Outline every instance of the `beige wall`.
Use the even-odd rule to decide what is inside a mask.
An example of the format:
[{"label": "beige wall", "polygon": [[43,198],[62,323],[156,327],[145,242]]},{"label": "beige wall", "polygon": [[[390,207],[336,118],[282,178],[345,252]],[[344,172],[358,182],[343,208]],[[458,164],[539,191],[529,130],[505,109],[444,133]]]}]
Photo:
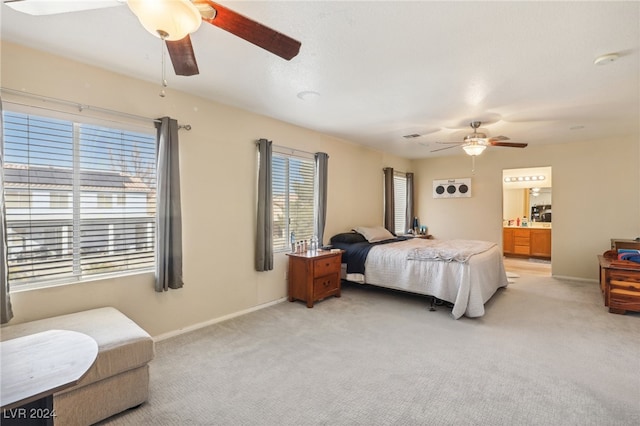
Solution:
[{"label": "beige wall", "polygon": [[[596,254],[606,250],[610,237],[634,237],[640,235],[640,153],[638,140],[610,140],[584,144],[527,148],[525,156],[521,150],[499,149],[487,150],[477,161],[475,174],[471,175],[471,158],[464,156],[411,161],[377,152],[315,132],[188,95],[169,90],[166,98],[158,98],[158,84],[147,83],[7,43],[2,43],[1,86],[148,117],[171,116],[194,128],[190,132],[180,131],[184,227],[184,289],[158,294],[152,290],[153,274],[141,274],[120,278],[13,293],[14,323],[108,305],[117,307],[155,336],[172,332],[259,306],[286,297],[286,255],[277,254],[274,271],[258,273],[253,270],[256,165],[255,140],[265,136],[277,144],[311,152],[322,151],[329,153],[328,214],[325,238],[356,226],[382,223],[382,168],[387,166],[416,173],[418,215],[437,238],[473,238],[497,241],[501,240],[502,200],[501,169],[551,165],[553,169],[553,270],[556,275],[596,279]],[[468,199],[432,199],[432,179],[473,176],[473,197]],[[599,203],[592,203],[596,193]]]},{"label": "beige wall", "polygon": [[110,304],[121,310],[155,336],[190,327],[284,298],[286,294],[286,255],[276,254],[274,271],[258,273],[253,269],[253,254],[255,233],[256,155],[255,141],[262,137],[270,139],[276,144],[310,152],[322,151],[329,153],[328,207],[325,240],[334,234],[362,224],[382,224],[382,170],[385,165],[408,171],[411,162],[374,151],[315,132],[168,89],[167,98],[159,98],[159,85],[144,82],[4,42],[2,46],[1,82],[3,87],[149,117],[170,116],[192,126],[192,130],[180,132],[181,177],[183,204],[184,288],[159,294],[153,291],[151,273],[15,293],[11,295],[15,316],[11,324]]},{"label": "beige wall", "polygon": [[[491,148],[476,159],[475,174],[471,173],[471,158],[464,155],[414,161],[413,166],[416,177],[418,215],[437,239],[466,238],[490,240],[502,243],[502,169],[551,166],[553,177],[552,197],[553,201],[552,272],[555,276],[592,279],[597,280],[598,266],[596,256],[609,248],[611,238],[634,238],[640,235],[640,140],[627,138],[542,146],[531,146],[525,149]],[[472,198],[444,199],[432,199],[432,180],[437,179],[472,177]]]}]

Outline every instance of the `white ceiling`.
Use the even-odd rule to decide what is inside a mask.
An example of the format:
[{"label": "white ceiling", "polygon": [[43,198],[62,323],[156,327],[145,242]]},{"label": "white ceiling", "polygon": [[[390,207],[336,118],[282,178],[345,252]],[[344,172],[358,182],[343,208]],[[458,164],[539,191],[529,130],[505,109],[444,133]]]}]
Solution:
[{"label": "white ceiling", "polygon": [[[461,141],[470,130],[467,123],[476,119],[487,123],[482,127],[489,136],[506,135],[513,141],[537,145],[624,136],[640,137],[640,2],[568,2],[348,1],[219,1],[228,7],[302,42],[300,54],[288,62],[204,22],[192,38],[201,75],[189,77],[176,77],[169,62],[167,71],[169,87],[370,146],[406,158],[464,154],[460,147],[433,153],[429,152],[442,147],[435,142]],[[111,8],[45,16],[30,16],[1,5],[1,39],[46,51],[159,84],[161,77],[161,41],[145,31],[126,5]],[[598,55],[618,52],[619,59],[606,65],[593,65]],[[406,134],[421,134],[420,138],[404,139]]]}]

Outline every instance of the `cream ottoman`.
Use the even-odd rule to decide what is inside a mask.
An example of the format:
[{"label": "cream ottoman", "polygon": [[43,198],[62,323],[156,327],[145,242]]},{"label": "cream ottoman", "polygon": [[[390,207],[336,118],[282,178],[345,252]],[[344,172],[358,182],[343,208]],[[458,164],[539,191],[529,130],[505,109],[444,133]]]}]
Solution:
[{"label": "cream ottoman", "polygon": [[90,425],[132,407],[138,406],[147,400],[149,392],[149,370],[148,363],[154,358],[154,343],[149,334],[115,308],[107,307],[3,327],[0,331],[0,340],[7,340],[39,332],[53,329],[77,331],[88,335],[95,339],[98,345],[98,353],[95,363],[77,385],[54,394],[53,402],[56,416],[54,423],[61,426]]}]

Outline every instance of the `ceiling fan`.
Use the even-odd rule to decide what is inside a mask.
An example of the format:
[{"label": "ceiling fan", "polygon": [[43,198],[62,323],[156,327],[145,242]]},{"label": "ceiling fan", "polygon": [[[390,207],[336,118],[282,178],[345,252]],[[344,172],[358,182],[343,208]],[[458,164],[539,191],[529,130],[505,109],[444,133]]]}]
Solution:
[{"label": "ceiling fan", "polygon": [[474,121],[469,124],[473,131],[474,132],[465,136],[463,142],[436,142],[442,144],[453,145],[450,146],[430,151],[435,152],[452,148],[460,145],[468,155],[473,156],[479,155],[485,150],[487,146],[496,146],[507,147],[524,148],[529,145],[527,143],[509,142],[504,142],[511,140],[505,136],[499,136],[488,138],[486,134],[478,131],[478,129],[482,123],[479,121]]},{"label": "ceiling fan", "polygon": [[67,1],[25,0],[3,0],[6,5],[18,11],[33,15],[47,15],[116,6],[126,2],[133,13],[137,16],[144,28],[154,35],[164,40],[176,74],[186,76],[200,74],[189,34],[195,32],[203,21],[209,23],[241,38],[286,60],[290,60],[298,54],[301,46],[300,42],[215,2],[207,0],[126,0]]}]

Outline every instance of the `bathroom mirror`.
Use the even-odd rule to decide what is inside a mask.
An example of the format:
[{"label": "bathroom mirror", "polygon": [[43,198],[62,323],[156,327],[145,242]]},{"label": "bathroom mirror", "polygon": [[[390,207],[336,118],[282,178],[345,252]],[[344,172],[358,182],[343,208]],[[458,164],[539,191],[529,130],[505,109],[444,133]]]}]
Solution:
[{"label": "bathroom mirror", "polygon": [[528,222],[538,223],[536,222],[550,223],[552,219],[552,192],[551,167],[538,167],[534,168],[512,169],[503,170],[503,220],[506,225],[516,225],[517,219],[526,218]]}]

